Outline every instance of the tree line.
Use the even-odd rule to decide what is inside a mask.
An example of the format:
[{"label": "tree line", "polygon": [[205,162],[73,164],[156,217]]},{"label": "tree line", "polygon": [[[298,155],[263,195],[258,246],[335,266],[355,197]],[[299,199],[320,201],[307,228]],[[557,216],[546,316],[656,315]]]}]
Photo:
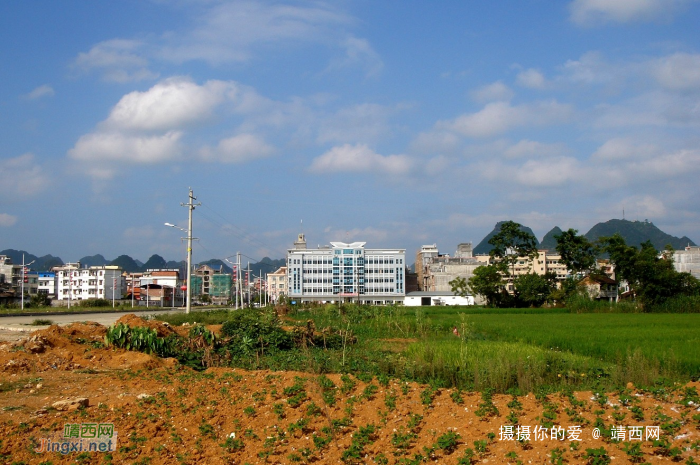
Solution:
[{"label": "tree line", "polygon": [[490,253],[489,264],[475,269],[472,277],[467,280],[459,277],[450,282],[453,292],[463,296],[470,293],[483,297],[489,307],[532,307],[547,304],[565,304],[572,296],[584,294],[581,282],[585,277],[605,276],[597,266],[597,259],[606,255],[614,267],[617,282],[626,281],[629,287],[630,297],[645,309],[662,304],[668,299],[679,296],[700,296],[700,282],[689,273],[676,271],[673,262],[673,249],[668,245],[664,251],[659,251],[647,240],[639,248],[625,244],[624,238],[618,233],[592,242],[572,228],[556,236],[556,250],[560,257],[560,262],[568,268],[568,276],[563,280],[559,280],[554,272],[539,275],[531,269],[525,274],[516,274],[517,261],[526,260],[530,268],[538,256],[537,239],[517,222],[509,221],[502,224],[500,231],[488,241],[493,247]]}]

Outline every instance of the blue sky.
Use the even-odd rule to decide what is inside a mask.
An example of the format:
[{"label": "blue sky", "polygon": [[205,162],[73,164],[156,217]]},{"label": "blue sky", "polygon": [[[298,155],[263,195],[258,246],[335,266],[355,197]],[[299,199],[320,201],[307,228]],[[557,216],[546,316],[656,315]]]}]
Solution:
[{"label": "blue sky", "polygon": [[700,2],[695,0],[458,1],[307,1],[128,0],[117,2],[41,1],[0,3],[0,248],[24,249],[39,255],[53,253],[68,261],[99,252],[111,259],[123,253],[144,261],[155,252],[170,260],[185,258],[179,232],[163,226],[164,221],[186,226],[186,195],[190,186],[203,205],[194,211],[195,261],[229,256],[239,251],[253,258],[281,258],[301,229],[312,246],[333,241],[366,241],[368,247],[403,247],[411,257],[420,245],[437,243],[442,252],[452,253],[459,242],[481,240],[499,220],[512,219],[533,228],[539,239],[554,226],[586,231],[598,222],[614,218],[648,219],[667,232],[700,241],[700,33]]}]

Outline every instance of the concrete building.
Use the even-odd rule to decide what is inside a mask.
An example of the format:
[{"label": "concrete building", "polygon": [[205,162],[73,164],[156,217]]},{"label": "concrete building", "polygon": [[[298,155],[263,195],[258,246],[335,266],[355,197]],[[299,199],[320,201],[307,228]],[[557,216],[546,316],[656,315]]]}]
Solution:
[{"label": "concrete building", "polygon": [[405,295],[405,249],[365,249],[365,242],[344,243],[340,242],[331,242],[330,246],[326,246],[316,249],[307,249],[304,235],[300,233],[293,249],[287,251],[287,287],[290,300],[298,302],[338,302],[349,301],[367,304],[383,304],[402,303]]},{"label": "concrete building", "polygon": [[439,254],[438,250],[436,245],[430,246],[423,246],[416,256],[422,259],[422,276],[419,277],[419,285],[422,281],[422,290],[428,292],[451,292],[451,287],[450,282],[459,277],[468,281],[473,275],[475,269],[487,263],[472,255],[472,243],[460,243],[457,248],[456,253],[452,256]]},{"label": "concrete building", "polygon": [[44,294],[51,299],[56,299],[57,283],[57,277],[55,272],[38,272],[38,292]]},{"label": "concrete building", "polygon": [[184,293],[181,289],[182,284],[179,278],[179,270],[175,269],[149,269],[138,278],[138,285],[139,305],[151,307],[149,306],[171,307],[184,305]]},{"label": "concrete building", "polygon": [[23,274],[22,264],[13,264],[11,258],[4,255],[0,255],[0,284],[4,290],[8,295],[13,294],[19,300],[23,288],[25,296],[31,296],[38,294],[38,273],[31,271],[26,265]]},{"label": "concrete building", "polygon": [[674,251],[674,266],[677,272],[688,272],[696,278],[700,279],[700,247],[696,246],[689,246],[682,250]]},{"label": "concrete building", "polygon": [[[459,243],[454,256],[440,254],[436,245],[422,246],[416,257],[416,270],[418,271],[420,263],[419,284],[424,292],[451,292],[452,288],[450,282],[457,278],[462,278],[469,281],[478,267],[492,264],[494,260],[488,255],[472,255],[472,243]],[[539,250],[537,256],[532,260],[528,257],[520,257],[511,271],[516,276],[533,272],[540,275],[550,272],[555,273],[557,280],[564,280],[568,275],[568,271],[565,265],[561,263],[561,255],[545,250]],[[481,298],[477,295],[477,303],[482,304]],[[512,284],[508,284],[508,290],[513,291]]]},{"label": "concrete building", "polygon": [[475,305],[475,300],[473,296],[469,295],[464,297],[457,295],[450,291],[419,291],[415,292],[411,292],[405,296],[404,305],[409,306],[452,306],[457,305],[461,306],[470,305]]},{"label": "concrete building", "polygon": [[267,274],[268,295],[271,303],[276,303],[281,296],[287,295],[287,267],[283,266],[276,270],[275,272]]},{"label": "concrete building", "polygon": [[231,290],[233,282],[231,274],[223,273],[223,265],[218,270],[208,265],[201,265],[195,269],[191,277],[192,295],[197,296],[208,295],[213,303],[227,303],[231,298]]},{"label": "concrete building", "polygon": [[91,299],[119,300],[126,292],[126,281],[123,275],[121,267],[112,265],[94,266],[87,268],[80,268],[80,262],[75,262],[52,268],[57,276],[57,300],[64,301],[75,301]]},{"label": "concrete building", "polygon": [[437,244],[430,245],[423,245],[420,250],[416,253],[415,270],[417,276],[418,284],[420,290],[427,290],[429,286],[428,282],[426,280],[429,275],[428,267],[439,254]]},{"label": "concrete building", "polygon": [[596,300],[608,300],[615,303],[618,299],[618,282],[608,276],[596,275],[589,275],[582,279],[580,283],[585,287],[587,292],[591,299]]}]

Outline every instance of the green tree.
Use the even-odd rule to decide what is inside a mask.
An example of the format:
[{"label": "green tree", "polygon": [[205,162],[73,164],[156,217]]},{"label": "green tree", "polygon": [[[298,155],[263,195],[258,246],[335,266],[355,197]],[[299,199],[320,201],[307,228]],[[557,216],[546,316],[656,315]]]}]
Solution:
[{"label": "green tree", "polygon": [[542,305],[550,299],[553,290],[556,289],[556,275],[552,273],[548,273],[541,275],[534,273],[520,274],[514,278],[515,299],[523,304],[532,307],[537,307]]},{"label": "green tree", "polygon": [[451,291],[455,294],[465,298],[468,294],[469,296],[470,289],[468,284],[465,278],[457,277],[448,283],[451,287]]},{"label": "green tree", "polygon": [[645,308],[664,302],[668,298],[681,295],[698,295],[700,291],[700,282],[690,274],[677,272],[673,265],[673,255],[668,249],[661,255],[649,241],[642,243],[639,249],[627,245],[623,237],[619,233],[609,237],[601,238],[601,242],[615,267],[615,272],[618,278],[627,281],[632,292]]},{"label": "green tree", "polygon": [[533,235],[528,232],[523,230],[521,224],[511,221],[507,221],[502,224],[500,230],[488,241],[493,247],[489,254],[491,258],[495,259],[495,264],[502,272],[508,276],[513,276],[515,265],[521,257],[526,257],[531,261],[538,255],[537,246],[537,240]]},{"label": "green tree", "polygon": [[578,231],[574,229],[570,229],[554,236],[557,242],[556,250],[561,255],[561,260],[574,275],[583,275],[587,274],[594,268],[598,252],[593,244],[584,235],[577,235]]},{"label": "green tree", "polygon": [[51,300],[46,294],[42,293],[38,293],[31,296],[28,306],[29,307],[44,307],[51,306]]},{"label": "green tree", "polygon": [[505,288],[506,283],[499,268],[493,265],[477,267],[474,271],[473,275],[468,282],[468,286],[474,294],[482,296],[486,301],[488,306],[501,306],[509,300],[509,296]]}]

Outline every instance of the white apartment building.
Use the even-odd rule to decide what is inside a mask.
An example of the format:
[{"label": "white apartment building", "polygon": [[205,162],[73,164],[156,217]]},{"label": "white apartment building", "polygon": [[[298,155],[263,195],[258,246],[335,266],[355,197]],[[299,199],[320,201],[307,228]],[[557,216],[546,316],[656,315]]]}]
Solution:
[{"label": "white apartment building", "polygon": [[287,295],[287,267],[283,266],[274,272],[267,274],[268,295],[271,302],[275,303],[279,300],[280,296]]},{"label": "white apartment building", "polygon": [[355,242],[351,243],[333,242],[328,246],[317,249],[307,249],[304,235],[300,234],[294,248],[287,251],[287,288],[289,297],[292,301],[311,302],[336,302],[349,301],[367,304],[383,304],[402,303],[405,295],[405,249],[365,249],[365,242]]},{"label": "white apartment building", "polygon": [[43,294],[52,299],[56,297],[57,280],[55,272],[38,272],[38,293]]},{"label": "white apartment building", "polygon": [[123,276],[121,267],[112,265],[94,266],[87,268],[80,268],[80,263],[70,263],[51,269],[57,274],[57,300],[69,301],[93,299],[121,299],[126,290],[126,282]]}]

